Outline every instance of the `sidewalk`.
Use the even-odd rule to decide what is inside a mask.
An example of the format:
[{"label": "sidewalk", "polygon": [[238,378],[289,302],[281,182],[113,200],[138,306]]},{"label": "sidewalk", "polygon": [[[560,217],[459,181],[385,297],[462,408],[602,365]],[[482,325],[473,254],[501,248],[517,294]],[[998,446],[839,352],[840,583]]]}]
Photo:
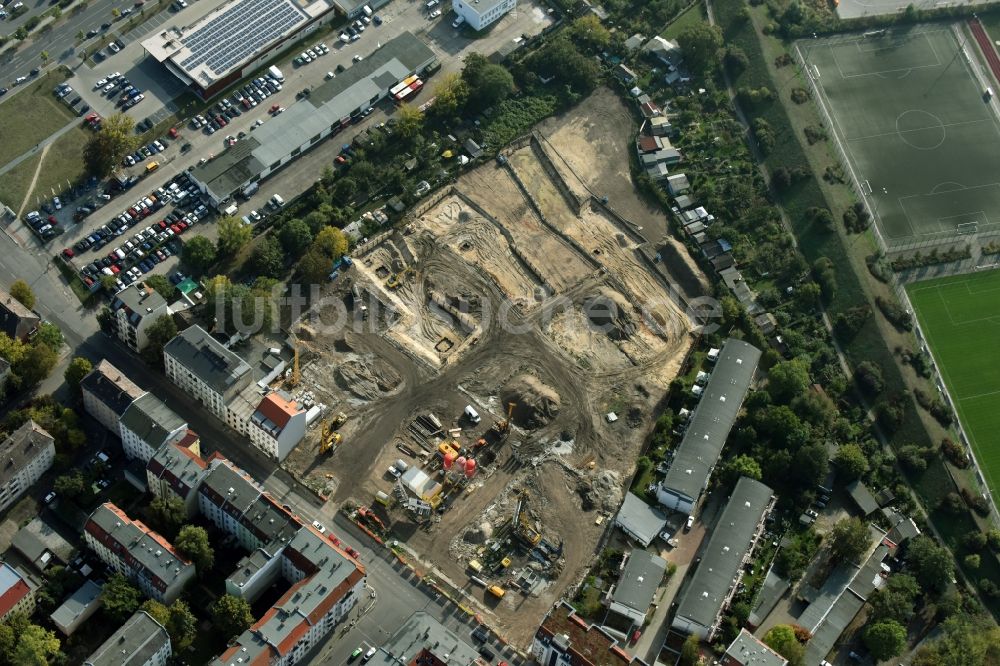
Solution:
[{"label": "sidewalk", "polygon": [[36,155],[47,145],[52,143],[78,125],[79,119],[74,119],[58,130],[44,139],[34,147],[4,165],[0,169],[0,176],[6,173],[22,162]]}]

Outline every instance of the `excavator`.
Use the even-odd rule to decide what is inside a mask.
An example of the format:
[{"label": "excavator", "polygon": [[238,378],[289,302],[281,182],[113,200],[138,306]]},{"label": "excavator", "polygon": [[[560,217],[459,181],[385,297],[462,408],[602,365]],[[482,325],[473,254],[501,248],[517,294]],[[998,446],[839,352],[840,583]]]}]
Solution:
[{"label": "excavator", "polygon": [[[492,435],[497,442],[503,442],[509,434],[511,425],[512,413],[517,403],[509,402],[507,412],[506,418],[495,422],[491,427]],[[486,438],[480,438],[476,443],[476,448],[484,447],[488,443]]]},{"label": "excavator", "polygon": [[335,430],[334,424],[337,420],[329,420],[324,424],[322,437],[320,443],[319,452],[321,456],[332,451],[335,446],[339,446],[343,440],[343,436]]}]

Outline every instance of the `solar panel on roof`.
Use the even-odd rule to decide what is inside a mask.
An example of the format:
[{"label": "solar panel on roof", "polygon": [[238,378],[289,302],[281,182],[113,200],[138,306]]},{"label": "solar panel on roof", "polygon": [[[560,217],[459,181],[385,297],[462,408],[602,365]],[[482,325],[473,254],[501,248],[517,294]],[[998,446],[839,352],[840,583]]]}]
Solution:
[{"label": "solar panel on roof", "polygon": [[307,17],[291,0],[245,0],[223,12],[181,40],[182,44],[190,50],[190,55],[180,63],[181,67],[189,71],[203,64],[216,72],[224,72],[268,44],[285,31]]}]

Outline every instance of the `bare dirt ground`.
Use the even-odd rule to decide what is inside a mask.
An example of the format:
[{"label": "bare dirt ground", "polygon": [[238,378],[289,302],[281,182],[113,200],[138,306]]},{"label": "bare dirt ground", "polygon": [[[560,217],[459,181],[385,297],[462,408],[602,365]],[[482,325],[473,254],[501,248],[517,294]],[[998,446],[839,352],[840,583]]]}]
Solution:
[{"label": "bare dirt ground", "polygon": [[[652,245],[629,227],[545,165],[544,143],[534,142],[507,150],[508,165],[485,164],[461,176],[452,188],[423,203],[402,226],[355,256],[354,266],[327,288],[324,314],[339,305],[354,316],[349,325],[331,332],[316,320],[292,326],[303,351],[301,384],[295,390],[326,406],[327,417],[343,410],[348,416],[342,442],[332,454],[318,455],[319,427],[315,427],[284,463],[287,468],[337,501],[371,504],[375,493],[421,496],[436,508],[425,521],[398,505],[382,512],[390,532],[466,593],[495,626],[521,647],[527,644],[545,610],[584,574],[654,420],[653,410],[690,344],[691,322],[667,291],[670,278],[642,258]],[[627,180],[627,155],[618,160],[605,154],[605,143],[625,144],[629,125],[614,119],[623,108],[610,93],[602,92],[565,117],[558,139],[581,153],[574,158],[585,177],[619,185],[614,204],[625,202],[621,168]],[[443,486],[441,493],[399,487],[389,469],[398,458]],[[512,519],[519,497],[527,497],[526,521],[541,537],[534,547],[514,544]],[[472,478],[442,467],[442,442],[477,462]],[[472,558],[489,564],[480,577],[509,591],[499,600],[472,583],[467,569]],[[499,438],[490,427],[505,417],[512,408],[510,435]],[[482,419],[474,423],[462,413],[472,405]],[[621,417],[612,424],[604,416],[612,410]]]}]

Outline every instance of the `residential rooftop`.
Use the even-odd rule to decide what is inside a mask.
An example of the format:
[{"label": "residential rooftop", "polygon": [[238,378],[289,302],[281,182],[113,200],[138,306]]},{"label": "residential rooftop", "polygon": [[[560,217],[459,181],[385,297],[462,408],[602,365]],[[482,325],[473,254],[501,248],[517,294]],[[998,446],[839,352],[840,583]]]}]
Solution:
[{"label": "residential rooftop", "polygon": [[82,389],[92,394],[120,417],[131,403],[141,397],[145,392],[108,361],[102,359],[80,383]]},{"label": "residential rooftop", "polygon": [[169,636],[165,628],[144,611],[139,611],[134,614],[84,662],[84,666],[144,666],[151,663],[151,658],[163,649],[164,645],[170,645]]},{"label": "residential rooftop", "polygon": [[54,439],[50,434],[35,422],[30,419],[7,436],[0,444],[0,460],[4,461],[0,474],[0,486],[5,486],[30,462],[43,453],[50,445],[54,445]]},{"label": "residential rooftop", "polygon": [[239,356],[225,347],[199,326],[195,325],[184,330],[167,343],[164,348],[164,354],[172,357],[220,395],[226,392],[235,385],[245,380],[246,376],[252,372],[250,365]]},{"label": "residential rooftop", "polygon": [[788,661],[744,628],[728,647],[724,654],[721,662],[723,666],[785,666]]},{"label": "residential rooftop", "polygon": [[560,601],[545,617],[536,635],[540,638],[557,641],[562,636],[568,637],[570,662],[568,666],[626,666],[633,660],[614,637],[596,625],[592,625],[576,614],[575,609],[564,601]]},{"label": "residential rooftop", "polygon": [[6,562],[0,562],[0,617],[4,617],[26,596],[32,592],[26,576]]},{"label": "residential rooftop", "polygon": [[152,446],[156,447],[165,442],[168,435],[186,426],[186,422],[157,397],[152,394],[147,393],[136,400],[130,405],[121,418],[122,425]]},{"label": "residential rooftop", "polygon": [[641,549],[633,549],[620,576],[618,584],[612,596],[612,601],[644,614],[648,609],[662,580],[666,570],[666,561],[657,555],[653,554]]}]

